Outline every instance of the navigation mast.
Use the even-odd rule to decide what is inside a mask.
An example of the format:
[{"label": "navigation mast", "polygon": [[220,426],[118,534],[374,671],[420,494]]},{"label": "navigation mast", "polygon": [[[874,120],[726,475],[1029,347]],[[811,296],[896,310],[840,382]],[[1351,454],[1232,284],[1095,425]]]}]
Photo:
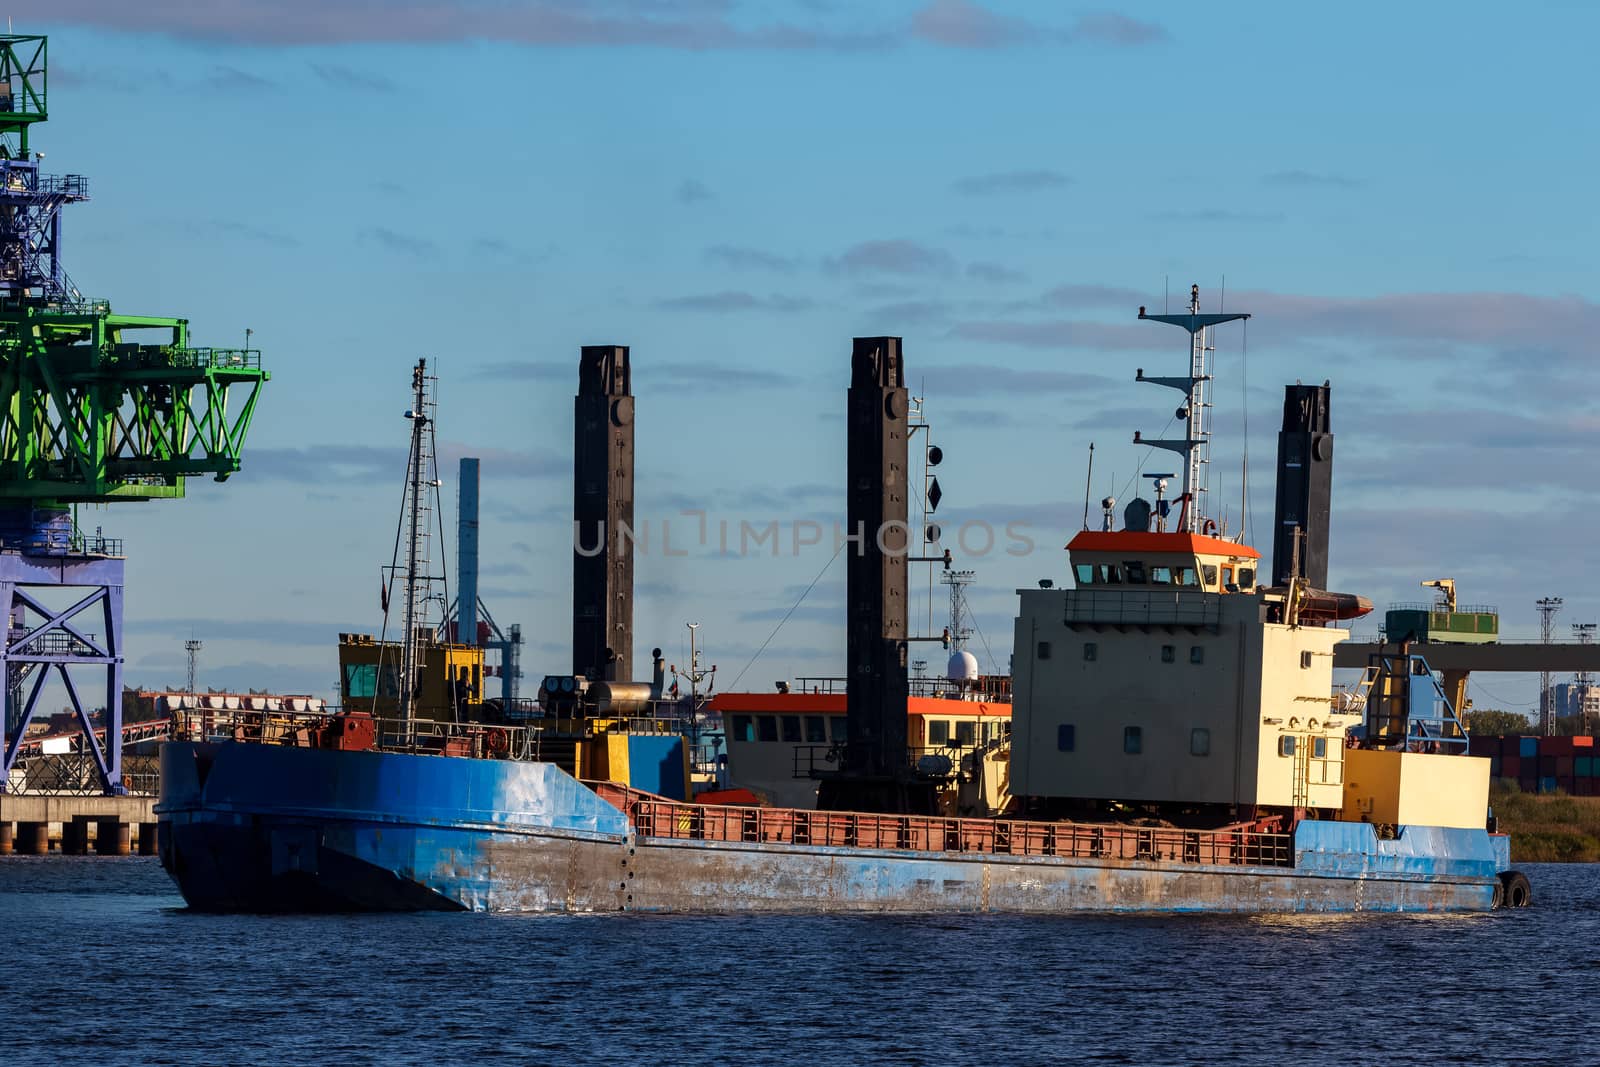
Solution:
[{"label": "navigation mast", "polygon": [[1136,430],[1133,442],[1171,451],[1184,457],[1179,532],[1193,533],[1202,528],[1210,458],[1211,422],[1211,354],[1214,350],[1210,337],[1210,328],[1223,323],[1251,318],[1247,313],[1200,313],[1200,292],[1197,284],[1192,286],[1188,314],[1149,315],[1142,305],[1139,310],[1139,319],[1176,325],[1187,330],[1191,337],[1190,368],[1187,376],[1147,377],[1139,367],[1135,380],[1174,388],[1185,395],[1175,416],[1186,424],[1182,439],[1146,439]]}]

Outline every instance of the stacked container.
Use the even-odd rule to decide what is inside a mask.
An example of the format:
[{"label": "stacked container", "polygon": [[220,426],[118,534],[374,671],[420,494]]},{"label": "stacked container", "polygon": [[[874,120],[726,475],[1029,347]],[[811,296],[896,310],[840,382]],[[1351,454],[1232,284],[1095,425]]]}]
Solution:
[{"label": "stacked container", "polygon": [[1559,791],[1578,796],[1600,796],[1600,748],[1596,748],[1596,738],[1588,736],[1561,736],[1557,737],[1473,735],[1470,740],[1470,755],[1489,757],[1492,778],[1508,784],[1514,783],[1524,792],[1550,793]]}]

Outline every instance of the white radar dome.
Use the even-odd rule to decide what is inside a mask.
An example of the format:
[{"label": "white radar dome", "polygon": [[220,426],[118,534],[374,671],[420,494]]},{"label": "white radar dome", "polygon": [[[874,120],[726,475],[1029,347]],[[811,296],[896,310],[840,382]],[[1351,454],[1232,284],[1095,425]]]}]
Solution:
[{"label": "white radar dome", "polygon": [[947,666],[947,679],[951,681],[969,682],[976,681],[979,676],[978,660],[973,654],[967,651],[962,650],[952,653]]}]

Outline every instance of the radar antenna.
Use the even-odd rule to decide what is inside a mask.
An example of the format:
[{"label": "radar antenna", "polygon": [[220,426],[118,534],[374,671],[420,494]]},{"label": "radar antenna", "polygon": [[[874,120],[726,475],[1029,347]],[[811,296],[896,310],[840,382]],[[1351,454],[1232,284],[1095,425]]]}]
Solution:
[{"label": "radar antenna", "polygon": [[1135,380],[1174,388],[1185,395],[1176,415],[1185,425],[1184,437],[1176,439],[1146,439],[1136,431],[1133,442],[1175,452],[1185,458],[1181,500],[1180,532],[1193,533],[1203,527],[1211,434],[1211,354],[1214,350],[1210,333],[1212,327],[1226,322],[1249,319],[1248,313],[1200,313],[1199,285],[1192,285],[1188,314],[1149,315],[1142,305],[1139,310],[1139,319],[1172,324],[1186,329],[1191,337],[1190,368],[1187,376],[1147,377],[1139,367]]}]

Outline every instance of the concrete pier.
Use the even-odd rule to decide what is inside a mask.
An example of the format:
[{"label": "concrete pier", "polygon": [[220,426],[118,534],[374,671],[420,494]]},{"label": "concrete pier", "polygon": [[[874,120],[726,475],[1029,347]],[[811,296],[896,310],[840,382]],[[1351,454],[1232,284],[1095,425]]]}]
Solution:
[{"label": "concrete pier", "polygon": [[48,823],[37,821],[26,821],[17,823],[16,852],[21,855],[44,855],[48,853],[50,844]]},{"label": "concrete pier", "polygon": [[138,824],[138,854],[157,855],[157,825],[153,810],[156,798],[148,796],[55,796],[0,794],[0,855],[49,855],[52,827],[60,826],[60,852],[65,855],[97,855],[126,856],[134,852],[134,824]]}]

